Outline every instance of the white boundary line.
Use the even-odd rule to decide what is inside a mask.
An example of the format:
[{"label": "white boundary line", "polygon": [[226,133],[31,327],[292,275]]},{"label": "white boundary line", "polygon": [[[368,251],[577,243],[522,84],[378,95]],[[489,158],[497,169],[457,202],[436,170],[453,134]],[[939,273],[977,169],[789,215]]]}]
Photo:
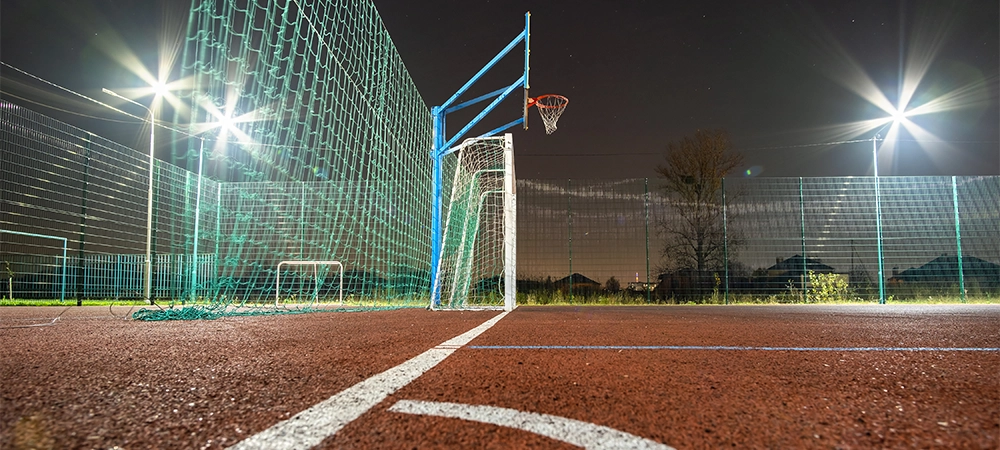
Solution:
[{"label": "white boundary line", "polygon": [[524,412],[513,409],[484,405],[474,405],[440,402],[401,400],[388,409],[392,412],[419,415],[425,415],[466,420],[523,430],[587,449],[642,449],[675,450],[670,446],[608,427],[563,417],[538,413]]},{"label": "white boundary line", "polygon": [[397,366],[363,381],[281,422],[230,447],[237,450],[254,449],[309,449],[331,436],[392,394],[434,367],[454,352],[487,330],[509,313],[504,312],[469,331],[453,338]]}]

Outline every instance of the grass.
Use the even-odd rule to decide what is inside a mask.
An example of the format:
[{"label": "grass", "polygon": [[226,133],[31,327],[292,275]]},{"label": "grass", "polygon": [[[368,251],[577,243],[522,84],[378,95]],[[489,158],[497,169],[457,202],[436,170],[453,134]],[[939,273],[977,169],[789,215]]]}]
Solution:
[{"label": "grass", "polygon": [[[721,305],[766,305],[789,304],[878,304],[878,298],[831,298],[821,301],[803,301],[799,295],[784,293],[773,295],[730,294],[727,302],[722,293],[696,300],[682,299],[658,300],[654,298],[648,304],[645,296],[596,294],[592,295],[570,297],[563,293],[556,291],[537,293],[518,293],[517,305],[541,306],[550,305],[556,306],[579,305]],[[968,296],[964,301],[958,296],[926,295],[903,298],[888,297],[886,304],[1000,304],[1000,296],[985,294]]]},{"label": "grass", "polygon": [[[569,297],[558,292],[552,293],[518,293],[517,301],[518,305],[531,306],[590,306],[613,305],[617,306],[632,305],[721,305],[726,303],[722,295],[707,297],[701,301],[673,300],[648,302],[644,295],[594,295]],[[877,304],[877,299],[863,299],[802,302],[798,296],[776,295],[765,296],[731,295],[727,304],[734,305],[805,304]],[[970,296],[963,302],[959,296],[928,295],[910,298],[898,299],[891,296],[887,299],[887,304],[1000,304],[1000,296],[992,295]],[[76,306],[76,300],[71,298],[61,302],[57,299],[5,299],[0,299],[0,307],[9,306]],[[386,307],[418,304],[411,301],[397,301],[345,298],[344,307]],[[82,301],[82,306],[147,306],[144,300],[88,299]],[[156,302],[162,306],[181,306],[181,301],[160,299]],[[274,305],[269,302],[252,302],[249,306]],[[283,304],[296,304],[293,299],[283,299]],[[207,306],[208,302],[200,301],[193,304]],[[319,305],[328,306],[334,302],[321,302]]]},{"label": "grass", "polygon": [[[0,307],[9,306],[76,306],[77,302],[74,298],[63,301],[56,299],[5,299],[0,299]],[[146,302],[142,300],[126,300],[104,299],[90,299],[81,301],[81,306],[123,306],[146,305]]]}]

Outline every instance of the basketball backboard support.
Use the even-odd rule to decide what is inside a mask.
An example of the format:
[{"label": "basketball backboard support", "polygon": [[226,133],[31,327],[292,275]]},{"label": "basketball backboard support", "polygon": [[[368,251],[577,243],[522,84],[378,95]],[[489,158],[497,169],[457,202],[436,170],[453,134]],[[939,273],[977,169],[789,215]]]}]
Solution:
[{"label": "basketball backboard support", "polygon": [[[525,16],[525,26],[523,31],[518,35],[450,98],[440,106],[431,107],[431,113],[433,122],[431,155],[433,162],[433,178],[431,240],[431,280],[436,279],[442,248],[442,168],[443,160],[473,127],[477,125],[502,102],[519,88],[523,90],[523,116],[481,135],[481,137],[495,136],[510,128],[522,124],[527,130],[527,113],[529,98],[529,61],[530,11]],[[474,84],[523,42],[524,52],[524,70],[512,84],[464,102],[455,103]],[[455,134],[449,138],[446,134],[446,116],[450,113],[491,99],[489,104]],[[440,300],[440,292],[432,283],[431,292],[431,305],[436,305]]]},{"label": "basketball backboard support", "polygon": [[[525,16],[525,29],[446,101],[441,105],[430,108],[434,121],[434,136],[433,149],[435,153],[443,152],[447,154],[449,149],[462,140],[469,131],[478,124],[502,102],[519,88],[523,89],[524,93],[523,99],[526,113],[529,100],[528,92],[529,88],[529,55],[530,11]],[[522,74],[511,84],[475,98],[456,104],[457,100],[463,95],[488,72],[522,43],[524,44],[524,69]],[[488,100],[493,100],[483,110],[451,137],[447,137],[445,130],[446,116],[451,113]],[[525,122],[524,116],[483,134],[479,137],[495,136],[512,127]]]},{"label": "basketball backboard support", "polygon": [[[443,158],[457,149],[457,145],[472,128],[476,126],[502,102],[519,88],[523,91],[523,113],[521,117],[480,135],[479,137],[489,137],[496,136],[517,125],[522,125],[524,129],[528,130],[528,110],[533,106],[538,107],[546,126],[546,133],[552,133],[555,129],[554,124],[568,100],[561,96],[547,95],[532,99],[529,94],[530,44],[530,12],[526,12],[524,30],[444,103],[431,109],[433,123],[431,156],[433,161],[433,188],[432,199],[433,205],[431,231],[432,235],[431,280],[435,280],[442,251],[442,170]],[[467,101],[455,104],[471,87],[523,42],[524,52],[523,73],[511,84]],[[446,118],[448,114],[485,101],[491,101],[488,105],[450,138],[446,133]],[[440,291],[432,282],[431,291],[431,306],[435,307],[440,300]],[[560,99],[562,103],[537,102],[543,98]]]}]

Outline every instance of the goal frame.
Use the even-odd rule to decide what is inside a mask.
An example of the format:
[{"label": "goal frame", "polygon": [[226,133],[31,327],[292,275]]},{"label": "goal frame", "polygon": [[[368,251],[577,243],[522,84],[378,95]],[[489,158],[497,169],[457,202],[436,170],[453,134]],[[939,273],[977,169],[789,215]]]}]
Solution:
[{"label": "goal frame", "polygon": [[[513,148],[513,136],[507,132],[502,138],[494,137],[469,138],[454,150],[460,152],[465,150],[472,145],[487,140],[503,140],[503,169],[483,169],[472,175],[477,178],[482,173],[503,171],[502,190],[492,190],[481,193],[475,206],[476,210],[475,219],[477,223],[476,227],[478,235],[478,222],[483,209],[481,205],[488,195],[503,194],[503,240],[502,244],[503,250],[502,262],[503,270],[502,278],[504,287],[504,311],[511,311],[516,307],[516,179],[514,167]],[[432,295],[429,307],[433,310],[441,309],[442,272],[440,266],[444,261],[439,254],[433,269],[434,278],[432,280]],[[483,306],[472,306],[458,309],[497,309]],[[460,255],[456,260],[456,273],[458,272],[457,265],[463,261]],[[471,251],[475,252],[475,242]],[[453,190],[457,187],[453,182]],[[447,227],[443,234],[447,235]],[[440,246],[443,250],[443,241]],[[460,248],[466,247],[462,244]],[[455,197],[454,192],[451,198]]]},{"label": "goal frame", "polygon": [[67,255],[68,239],[64,237],[55,236],[32,233],[15,231],[11,230],[0,229],[0,234],[7,234],[45,239],[57,240],[62,241],[62,254],[61,259],[62,263],[61,272],[60,302],[64,302],[65,298],[67,270]]}]

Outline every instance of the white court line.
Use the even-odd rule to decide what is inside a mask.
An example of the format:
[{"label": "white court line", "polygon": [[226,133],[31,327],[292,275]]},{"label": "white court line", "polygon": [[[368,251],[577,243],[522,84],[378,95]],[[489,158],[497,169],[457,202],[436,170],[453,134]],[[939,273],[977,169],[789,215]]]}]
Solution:
[{"label": "white court line", "polygon": [[254,449],[309,449],[331,436],[396,391],[405,386],[438,364],[451,354],[490,328],[509,312],[504,312],[469,331],[453,338],[397,366],[363,381],[281,422],[230,447],[237,450]]},{"label": "white court line", "polygon": [[485,423],[522,430],[588,449],[646,449],[673,450],[672,447],[628,433],[604,426],[558,416],[520,411],[513,409],[492,406],[422,401],[400,400],[388,410],[392,412],[452,418]]}]

